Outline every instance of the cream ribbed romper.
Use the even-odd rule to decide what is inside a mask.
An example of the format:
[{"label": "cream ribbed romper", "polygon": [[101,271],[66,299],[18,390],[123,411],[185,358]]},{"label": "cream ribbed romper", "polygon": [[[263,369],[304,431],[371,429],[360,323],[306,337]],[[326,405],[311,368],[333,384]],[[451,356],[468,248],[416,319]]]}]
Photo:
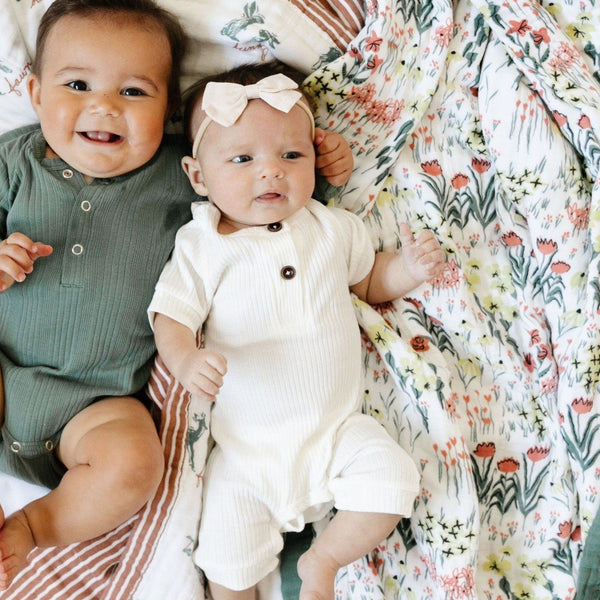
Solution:
[{"label": "cream ribbed romper", "polygon": [[227,357],[228,372],[212,410],[211,432],[216,444],[210,456],[205,475],[203,511],[195,560],[210,580],[232,589],[244,589],[254,584],[277,566],[277,555],[283,546],[281,532],[301,530],[305,524],[323,516],[333,506],[346,510],[410,514],[419,483],[418,471],[409,457],[374,419],[358,412],[363,392],[360,335],[348,287],[365,278],[373,264],[374,252],[362,220],[345,210],[327,208],[312,199],[308,205],[281,223],[246,228],[229,235],[216,233],[220,214],[212,204],[196,203],[193,207],[193,220],[178,232],[174,254],[159,281],[148,313],[160,312],[188,326],[194,332],[204,329],[205,346]]}]

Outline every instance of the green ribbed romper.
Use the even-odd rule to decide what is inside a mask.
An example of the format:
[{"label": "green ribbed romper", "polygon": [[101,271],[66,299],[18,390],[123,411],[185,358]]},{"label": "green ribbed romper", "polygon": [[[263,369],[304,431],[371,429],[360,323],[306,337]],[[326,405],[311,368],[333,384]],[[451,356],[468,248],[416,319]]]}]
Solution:
[{"label": "green ribbed romper", "polygon": [[65,471],[53,453],[64,426],[72,417],[100,397],[134,394],[145,386],[156,349],[146,312],[161,270],[171,253],[177,229],[190,219],[190,203],[197,199],[179,163],[184,150],[179,138],[166,137],[160,150],[148,164],[133,172],[111,179],[95,180],[88,186],[81,175],[59,159],[44,159],[46,145],[39,126],[29,126],[0,136],[0,240],[17,231],[54,247],[53,255],[39,259],[25,281],[0,294],[0,366],[4,380],[5,419],[0,436],[0,470],[54,488]]}]

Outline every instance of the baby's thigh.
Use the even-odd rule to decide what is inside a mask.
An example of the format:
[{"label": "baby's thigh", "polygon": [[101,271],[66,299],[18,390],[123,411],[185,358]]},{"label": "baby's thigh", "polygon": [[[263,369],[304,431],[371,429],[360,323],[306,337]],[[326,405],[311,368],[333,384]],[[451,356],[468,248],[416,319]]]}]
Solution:
[{"label": "baby's thigh", "polygon": [[278,556],[283,546],[283,539],[279,526],[273,519],[272,512],[266,504],[235,481],[216,457],[212,452],[205,476],[202,513],[197,548],[194,555],[195,562],[205,573],[208,579],[231,589],[246,589],[257,583],[278,565]]},{"label": "baby's thigh", "polygon": [[162,461],[163,454],[156,428],[149,411],[138,399],[131,397],[115,397],[97,401],[74,416],[64,428],[57,451],[58,457],[68,469],[80,464],[97,464],[101,462],[113,462],[139,460]]},{"label": "baby's thigh", "polygon": [[329,472],[329,486],[334,498],[334,504],[337,509],[361,512],[373,512],[406,515],[411,513],[415,496],[419,489],[420,479],[415,463],[407,453],[389,435],[382,426],[371,417],[363,414],[351,415],[341,427],[338,433]]}]

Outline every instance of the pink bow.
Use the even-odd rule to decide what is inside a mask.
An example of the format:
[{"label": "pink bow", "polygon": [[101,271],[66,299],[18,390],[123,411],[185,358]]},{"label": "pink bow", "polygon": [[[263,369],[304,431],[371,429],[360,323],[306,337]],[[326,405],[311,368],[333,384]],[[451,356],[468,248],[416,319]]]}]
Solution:
[{"label": "pink bow", "polygon": [[297,104],[309,115],[314,131],[314,120],[309,108],[302,100],[302,94],[297,90],[298,86],[293,80],[281,73],[266,77],[254,84],[244,86],[239,84],[226,82],[209,82],[204,91],[201,108],[207,115],[201,123],[195,137],[191,156],[196,157],[199,144],[202,137],[210,122],[213,121],[224,127],[231,127],[243,113],[250,99],[261,99],[276,109],[286,113],[290,111],[293,106]]}]

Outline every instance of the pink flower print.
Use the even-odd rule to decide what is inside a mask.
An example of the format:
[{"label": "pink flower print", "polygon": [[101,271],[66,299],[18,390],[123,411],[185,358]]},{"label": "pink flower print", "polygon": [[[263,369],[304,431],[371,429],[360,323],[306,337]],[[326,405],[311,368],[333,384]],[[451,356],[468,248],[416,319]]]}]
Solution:
[{"label": "pink flower print", "polygon": [[547,457],[550,451],[550,447],[541,447],[535,446],[527,449],[527,457],[533,462],[537,462]]},{"label": "pink flower print", "polygon": [[366,67],[374,72],[376,71],[379,66],[383,63],[383,60],[381,59],[377,56],[374,56],[366,62]]},{"label": "pink flower print", "polygon": [[529,373],[533,373],[535,367],[532,355],[531,353],[527,353],[524,357],[524,365],[525,367]]},{"label": "pink flower print", "polygon": [[458,265],[454,259],[452,259],[447,261],[445,268],[432,282],[433,286],[438,289],[449,289],[458,287],[461,278],[461,274]]},{"label": "pink flower print", "polygon": [[593,400],[587,399],[582,397],[574,399],[570,404],[577,414],[586,414],[590,412],[593,406]]},{"label": "pink flower print", "polygon": [[572,527],[572,521],[566,521],[564,522],[559,524],[559,529],[558,536],[563,539],[567,539],[571,535]]},{"label": "pink flower print", "polygon": [[473,454],[480,458],[488,458],[494,456],[496,449],[494,442],[483,442],[478,444]]},{"label": "pink flower print", "polygon": [[590,128],[591,124],[590,120],[588,116],[584,114],[583,113],[578,121],[578,125],[583,129],[587,129]]},{"label": "pink flower print", "polygon": [[441,47],[449,47],[453,36],[454,25],[451,21],[447,21],[447,23],[445,26],[441,26],[436,29],[433,37],[434,41]]},{"label": "pink flower print", "polygon": [[509,247],[517,247],[522,245],[522,239],[513,231],[511,231],[502,235],[502,239],[505,244]]},{"label": "pink flower print", "polygon": [[546,28],[544,26],[538,30],[533,30],[532,33],[534,44],[538,46],[543,42],[547,44],[550,42],[550,37]]},{"label": "pink flower print", "polygon": [[473,169],[480,174],[486,172],[490,168],[491,164],[489,160],[477,158],[473,157],[471,162]]},{"label": "pink flower print", "polygon": [[437,159],[421,163],[421,167],[426,174],[433,176],[438,176],[442,174],[442,169]]},{"label": "pink flower print", "polygon": [[366,43],[365,49],[372,52],[378,52],[380,48],[381,44],[383,40],[376,32],[372,32],[372,34],[367,38]]},{"label": "pink flower print", "polygon": [[528,23],[526,19],[519,21],[513,20],[509,21],[511,26],[507,32],[509,34],[516,33],[520,36],[524,36],[526,33],[532,29]]},{"label": "pink flower print", "polygon": [[371,103],[376,93],[375,84],[371,83],[361,86],[354,86],[348,95],[348,99],[354,101],[359,104]]},{"label": "pink flower print", "polygon": [[468,176],[461,173],[457,173],[451,180],[451,185],[457,190],[463,188],[468,184],[470,180]]},{"label": "pink flower print", "polygon": [[571,268],[569,264],[564,262],[565,261],[556,261],[551,264],[551,271],[556,274],[562,274],[567,273],[570,269]]},{"label": "pink flower print", "polygon": [[537,242],[537,246],[541,253],[545,255],[550,255],[557,251],[559,245],[555,241],[551,240],[544,239],[538,238]]},{"label": "pink flower print", "polygon": [[553,116],[555,120],[559,127],[563,127],[567,122],[567,120],[566,116],[556,111],[553,111]]},{"label": "pink flower print", "polygon": [[581,540],[581,528],[578,524],[574,529],[571,534],[571,538],[572,540],[577,542]]},{"label": "pink flower print", "polygon": [[569,221],[573,224],[575,228],[580,230],[587,229],[589,224],[589,214],[590,210],[589,207],[579,208],[578,204],[574,203],[573,205],[567,205],[567,214]]},{"label": "pink flower print", "polygon": [[350,49],[349,54],[355,58],[358,62],[362,62],[363,58],[362,54],[361,53],[357,47],[353,46]]},{"label": "pink flower print", "polygon": [[565,42],[560,42],[558,49],[554,50],[552,58],[548,62],[549,66],[558,71],[563,72],[567,72],[577,60],[577,52],[574,46]]},{"label": "pink flower print", "polygon": [[519,469],[520,463],[516,459],[512,458],[505,458],[497,463],[498,469],[503,473],[511,473],[515,472]]}]

